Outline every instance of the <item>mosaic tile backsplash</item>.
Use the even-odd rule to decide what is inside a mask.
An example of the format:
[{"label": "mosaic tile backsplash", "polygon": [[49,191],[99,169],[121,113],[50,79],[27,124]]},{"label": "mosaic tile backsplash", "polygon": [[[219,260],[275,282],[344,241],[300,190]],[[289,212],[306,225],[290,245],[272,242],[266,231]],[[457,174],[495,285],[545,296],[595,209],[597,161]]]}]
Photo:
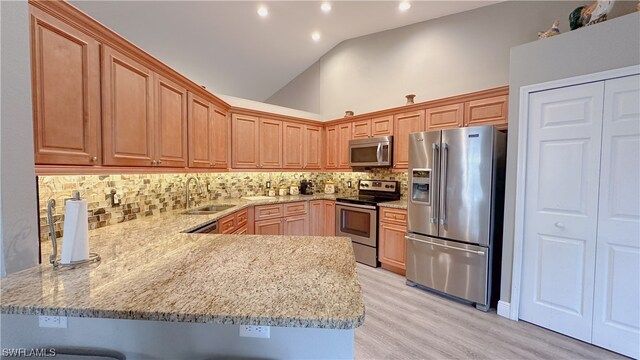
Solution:
[{"label": "mosaic tile backsplash", "polygon": [[[65,200],[72,197],[74,191],[79,191],[82,198],[88,200],[89,230],[162,213],[167,211],[186,208],[185,185],[189,177],[195,177],[199,181],[191,183],[191,196],[192,206],[205,203],[211,200],[256,195],[265,195],[266,181],[271,181],[271,186],[288,186],[293,183],[298,184],[303,178],[314,182],[316,192],[324,190],[325,181],[331,180],[335,181],[337,194],[354,195],[357,191],[355,187],[359,179],[399,180],[403,197],[407,195],[407,173],[395,173],[385,169],[368,172],[245,172],[186,174],[157,174],[42,176],[38,177],[40,232],[40,241],[49,241],[46,209],[48,199],[55,199],[57,204],[53,219],[57,237],[62,237]],[[122,201],[118,206],[111,206],[111,193],[114,189]],[[353,188],[349,189],[346,184],[352,180]]]}]

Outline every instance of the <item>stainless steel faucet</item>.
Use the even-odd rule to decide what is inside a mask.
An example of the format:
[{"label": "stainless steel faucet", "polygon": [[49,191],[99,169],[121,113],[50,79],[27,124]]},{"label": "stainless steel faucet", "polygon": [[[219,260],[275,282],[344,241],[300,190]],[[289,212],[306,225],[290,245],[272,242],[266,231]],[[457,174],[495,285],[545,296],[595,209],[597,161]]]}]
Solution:
[{"label": "stainless steel faucet", "polygon": [[199,182],[198,179],[192,176],[187,179],[186,186],[186,209],[189,209],[190,207],[190,189],[189,187],[192,180],[195,180],[196,184],[196,188],[197,187],[199,186]]}]

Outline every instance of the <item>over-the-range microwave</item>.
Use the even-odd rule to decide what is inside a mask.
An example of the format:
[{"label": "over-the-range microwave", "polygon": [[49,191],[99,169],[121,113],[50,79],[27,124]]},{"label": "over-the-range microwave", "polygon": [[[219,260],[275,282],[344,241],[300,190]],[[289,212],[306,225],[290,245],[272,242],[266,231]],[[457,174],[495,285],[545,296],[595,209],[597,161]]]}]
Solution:
[{"label": "over-the-range microwave", "polygon": [[392,166],[392,136],[385,136],[381,137],[374,137],[363,139],[349,140],[349,165],[352,167],[388,167]]}]

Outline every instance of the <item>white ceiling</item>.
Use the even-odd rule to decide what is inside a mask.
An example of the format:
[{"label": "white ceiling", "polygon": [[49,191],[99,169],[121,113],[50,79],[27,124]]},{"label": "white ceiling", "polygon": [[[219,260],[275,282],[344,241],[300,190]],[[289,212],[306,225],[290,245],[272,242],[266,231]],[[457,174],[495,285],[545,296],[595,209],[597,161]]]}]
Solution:
[{"label": "white ceiling", "polygon": [[[398,1],[332,1],[333,10],[327,15],[320,10],[321,1],[71,1],[72,4],[194,81],[205,86],[212,92],[261,101],[265,100],[307,68],[333,47],[344,40],[427,20],[492,4],[498,1],[412,1],[411,9],[403,13],[398,10]],[[270,13],[265,19],[256,15],[259,4],[266,4]],[[320,31],[322,38],[318,43],[311,41],[312,31]]]}]

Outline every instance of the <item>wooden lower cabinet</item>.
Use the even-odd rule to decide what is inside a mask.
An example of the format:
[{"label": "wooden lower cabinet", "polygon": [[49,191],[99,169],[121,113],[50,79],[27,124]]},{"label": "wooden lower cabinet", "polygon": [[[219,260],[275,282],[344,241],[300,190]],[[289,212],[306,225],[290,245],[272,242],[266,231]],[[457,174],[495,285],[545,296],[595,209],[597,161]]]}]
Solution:
[{"label": "wooden lower cabinet", "polygon": [[[383,208],[381,212],[381,220],[379,224],[378,234],[379,238],[379,252],[378,257],[383,268],[399,274],[404,275],[406,270],[406,245],[405,241],[406,229],[406,210],[396,209],[389,209]],[[387,221],[384,219],[390,219]]]},{"label": "wooden lower cabinet", "polygon": [[254,231],[256,235],[283,235],[284,231],[283,219],[271,219],[269,220],[261,220],[255,222],[255,227]]},{"label": "wooden lower cabinet", "polygon": [[324,232],[323,231],[323,236],[335,236],[336,224],[335,201],[331,200],[323,200],[323,220],[322,218],[324,224],[323,228]]},{"label": "wooden lower cabinet", "polygon": [[324,200],[313,200],[309,202],[309,236],[324,236]]},{"label": "wooden lower cabinet", "polygon": [[235,232],[234,230],[233,234],[238,235],[244,235],[248,234],[248,227],[249,226],[245,225],[241,227],[239,227]]},{"label": "wooden lower cabinet", "polygon": [[284,235],[297,236],[305,236],[309,234],[308,219],[307,214],[302,215],[283,217]]},{"label": "wooden lower cabinet", "polygon": [[221,219],[218,224],[219,224],[219,233],[224,234],[230,234],[237,230],[236,227],[236,216],[235,214],[231,214]]}]

